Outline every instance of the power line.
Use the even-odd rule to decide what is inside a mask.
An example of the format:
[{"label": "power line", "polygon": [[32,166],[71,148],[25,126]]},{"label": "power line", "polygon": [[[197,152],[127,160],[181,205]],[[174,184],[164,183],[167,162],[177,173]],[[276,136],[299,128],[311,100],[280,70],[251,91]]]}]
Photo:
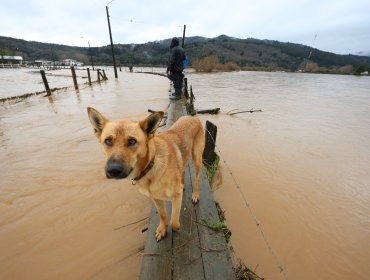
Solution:
[{"label": "power line", "polygon": [[109,15],[111,16],[109,17],[116,21],[124,22],[132,24],[145,25],[153,27],[166,27],[166,28],[170,27],[183,28],[183,25],[178,24],[176,23],[172,25],[168,23],[162,23],[151,21],[146,21],[138,20],[131,18],[121,18]]},{"label": "power line", "polygon": [[206,129],[207,132],[211,138],[218,152],[230,175],[233,180],[235,186],[241,195],[243,199],[245,207],[248,209],[266,245],[266,246],[274,258],[276,263],[279,270],[283,275],[285,280],[288,280],[288,277],[286,269],[283,265],[274,249],[272,247],[267,237],[262,228],[261,224],[253,210],[251,204],[249,203],[240,186],[236,180],[231,169],[227,163],[221,152],[221,151],[217,145],[210,132]]}]

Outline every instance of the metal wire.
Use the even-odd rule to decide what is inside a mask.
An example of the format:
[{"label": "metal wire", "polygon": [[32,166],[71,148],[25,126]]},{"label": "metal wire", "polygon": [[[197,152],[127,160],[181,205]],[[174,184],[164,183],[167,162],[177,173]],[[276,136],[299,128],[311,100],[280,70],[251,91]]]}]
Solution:
[{"label": "metal wire", "polygon": [[218,152],[220,157],[225,165],[237,189],[241,195],[244,201],[245,205],[245,206],[249,211],[266,245],[266,246],[274,258],[278,268],[281,274],[283,274],[285,280],[288,280],[288,277],[286,269],[283,265],[274,249],[272,247],[266,235],[263,230],[260,222],[254,212],[251,206],[237,181],[236,180],[230,168],[222,154],[221,151],[217,145],[210,132],[206,129],[207,132],[211,138]]}]

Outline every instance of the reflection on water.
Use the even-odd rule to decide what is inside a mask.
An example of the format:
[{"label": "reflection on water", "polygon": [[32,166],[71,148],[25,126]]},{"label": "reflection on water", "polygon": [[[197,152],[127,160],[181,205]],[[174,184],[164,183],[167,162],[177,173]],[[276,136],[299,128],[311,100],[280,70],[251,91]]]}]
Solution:
[{"label": "reflection on water", "polygon": [[[189,79],[192,83],[197,100],[196,104],[199,109],[220,107],[224,113],[234,109],[247,110],[251,108],[262,109],[262,113],[230,115],[223,114],[215,117],[208,116],[201,119],[211,119],[218,127],[218,145],[252,206],[274,248],[286,267],[290,279],[368,279],[370,254],[370,91],[370,79],[366,77],[280,73],[263,73],[242,72],[205,75],[190,75]],[[273,258],[266,248],[226,168],[222,164],[223,186],[214,193],[226,212],[226,221],[232,232],[231,243],[237,256],[268,279],[279,279],[279,273]]]},{"label": "reflection on water", "polygon": [[78,94],[73,90],[52,95],[49,99],[39,96],[30,98],[16,104],[3,103],[0,108],[0,171],[1,175],[0,190],[0,279],[26,279],[30,278],[39,279],[122,279],[123,274],[129,279],[136,279],[140,269],[141,257],[137,252],[145,244],[146,235],[140,232],[146,225],[146,221],[118,230],[113,229],[148,216],[151,203],[130,184],[125,181],[108,181],[104,174],[104,158],[100,145],[94,135],[87,116],[86,107],[93,106],[110,118],[128,117],[136,119],[145,117],[147,109],[166,110],[168,81],[158,76],[120,73],[120,79],[115,82],[111,81],[83,89]]},{"label": "reflection on water", "polygon": [[[36,68],[19,68],[15,69],[0,69],[0,99],[45,91],[45,88],[41,77],[40,70]],[[70,87],[73,88],[74,84],[72,78],[71,69],[67,69],[49,70],[45,70],[46,76],[50,89]],[[88,80],[88,74],[86,68],[76,68],[75,71],[77,79],[77,83],[80,85],[80,89],[87,86]],[[162,68],[135,67],[134,72],[151,72],[164,73],[166,69]],[[98,80],[97,74],[97,70],[93,71],[90,66],[90,71],[91,81],[93,82]],[[113,67],[104,67],[104,71],[109,75],[113,75]],[[129,69],[120,67],[121,73],[127,74],[126,73]]]},{"label": "reflection on water", "polygon": [[[223,113],[217,116],[202,116],[201,120],[211,119],[218,127],[218,145],[243,191],[250,201],[268,237],[288,271],[289,279],[367,279],[370,272],[368,264],[370,257],[370,189],[370,115],[369,78],[345,76],[241,72],[204,75],[192,74],[188,76],[197,98],[196,105],[199,109],[220,107]],[[137,252],[145,244],[146,234],[140,231],[146,227],[146,220],[134,225],[115,230],[123,225],[142,219],[149,215],[150,201],[127,182],[106,180],[104,173],[104,155],[92,132],[86,111],[87,106],[95,107],[110,119],[127,117],[137,119],[144,117],[147,109],[166,110],[168,81],[162,77],[121,72],[117,81],[110,76],[108,82],[80,89],[79,94],[72,90],[56,94],[49,98],[33,97],[16,104],[5,103],[0,106],[0,279],[26,279],[30,277],[41,279],[135,279],[139,276],[141,257]],[[222,187],[215,191],[216,198],[226,212],[227,223],[233,234],[231,240],[236,255],[268,279],[279,279],[277,269],[227,172],[221,163]],[[228,115],[224,113],[234,109],[245,110],[250,108],[263,109],[263,113]]]},{"label": "reflection on water", "polygon": [[[21,68],[19,69],[0,69],[0,79],[1,83],[0,92],[0,99],[3,98],[15,96],[19,96],[25,94],[46,91],[41,77],[40,70],[36,69],[28,68]],[[59,70],[45,70],[50,89],[56,88],[71,87],[73,86],[72,76],[70,69],[61,69]],[[87,83],[87,71],[82,69],[76,71],[77,80],[79,84]],[[93,77],[92,80],[96,80]]]}]

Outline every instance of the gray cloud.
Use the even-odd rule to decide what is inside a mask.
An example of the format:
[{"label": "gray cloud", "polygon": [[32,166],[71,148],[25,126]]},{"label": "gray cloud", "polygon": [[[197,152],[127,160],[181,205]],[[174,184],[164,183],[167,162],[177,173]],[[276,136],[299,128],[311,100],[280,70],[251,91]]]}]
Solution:
[{"label": "gray cloud", "polygon": [[[187,36],[198,36],[213,37],[223,34],[241,38],[249,38],[268,39],[312,45],[316,34],[315,48],[327,51],[343,54],[364,52],[370,53],[370,36],[368,30],[370,23],[370,0],[361,0],[295,1],[291,0],[277,1],[268,0],[252,1],[247,0],[211,1],[168,1],[160,0],[154,1],[116,0],[109,4],[110,9],[112,30],[115,43],[140,43],[182,35],[182,25],[187,24]],[[109,45],[109,40],[105,9],[108,0],[33,0],[27,1],[15,0],[2,3],[2,14],[0,24],[1,35],[37,41],[80,46],[86,46],[89,39],[91,46]]]}]

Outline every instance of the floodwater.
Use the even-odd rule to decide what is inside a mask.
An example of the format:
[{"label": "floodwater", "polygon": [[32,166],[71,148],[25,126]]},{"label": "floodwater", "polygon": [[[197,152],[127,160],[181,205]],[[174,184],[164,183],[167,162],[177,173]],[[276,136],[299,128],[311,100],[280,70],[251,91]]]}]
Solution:
[{"label": "floodwater", "polygon": [[147,233],[140,232],[147,226],[147,220],[126,227],[120,228],[125,225],[148,217],[151,205],[149,199],[142,195],[127,181],[106,180],[104,173],[105,160],[101,147],[94,135],[87,116],[86,107],[91,106],[97,109],[111,119],[126,118],[140,119],[146,116],[147,109],[166,110],[168,103],[167,94],[169,85],[166,79],[159,76],[140,74],[119,73],[121,79],[115,80],[111,70],[108,74],[109,80],[83,89],[76,93],[73,89],[55,94],[49,99],[40,95],[29,98],[16,104],[6,103],[0,105],[0,252],[0,279],[123,279],[136,279],[140,271],[141,257],[138,252],[144,246]]},{"label": "floodwater", "polygon": [[[41,77],[40,70],[35,68],[22,68],[18,69],[14,68],[15,69],[1,69],[0,74],[1,87],[0,88],[0,99],[15,96],[17,96],[29,93],[40,92],[45,90],[45,88]],[[63,69],[59,70],[45,70],[50,89],[73,86],[72,74],[70,69]],[[86,70],[82,70],[76,69],[77,83],[82,84],[88,81]],[[97,74],[91,70],[91,80],[97,80]]]},{"label": "floodwater", "polygon": [[[369,279],[370,271],[370,84],[370,77],[363,77],[290,73],[272,73],[240,72],[205,75],[190,75],[189,79],[194,89],[197,108],[202,109],[220,107],[223,113],[215,117],[202,117],[203,121],[210,118],[218,127],[218,147],[247,199],[273,249],[286,268],[289,279]],[[222,187],[215,191],[216,198],[226,212],[226,222],[232,232],[231,243],[237,257],[267,279],[283,279],[253,220],[224,163],[221,163]],[[230,116],[225,113],[252,109],[263,109],[261,113],[247,113]]]},{"label": "floodwater", "polygon": [[[1,83],[0,90],[0,99],[31,93],[46,91],[41,76],[40,69],[34,68],[15,68],[13,69],[1,69],[0,74],[0,79]],[[56,70],[45,70],[46,76],[50,89],[62,89],[66,87],[70,87],[74,86],[72,76],[71,69],[60,69]],[[78,84],[81,85],[88,83],[88,76],[86,68],[90,69],[91,82],[98,80],[97,73],[97,69],[93,70],[91,66],[86,66],[82,68],[75,68],[75,71]],[[135,72],[157,72],[162,73],[166,72],[164,68],[154,68],[136,67]],[[114,77],[113,68],[111,67],[98,67],[102,71],[111,72],[111,76]],[[126,73],[129,69],[123,66],[119,72],[120,73]]]},{"label": "floodwater", "polygon": [[[193,87],[197,109],[221,108],[222,112],[219,116],[201,116],[202,121],[209,119],[218,126],[218,147],[251,206],[274,250],[286,268],[290,279],[367,279],[370,272],[370,185],[370,78],[366,77],[280,73],[240,72],[238,73],[188,74],[189,82]],[[0,279],[137,279],[140,272],[141,256],[139,252],[145,243],[147,220],[128,225],[147,217],[152,203],[128,182],[106,180],[104,173],[104,156],[87,119],[86,106],[93,106],[110,119],[123,118],[141,119],[145,117],[147,109],[163,110],[167,108],[168,80],[159,76],[122,72],[116,81],[111,70],[107,73],[110,80],[90,87],[84,86],[80,91],[68,90],[54,94],[51,98],[36,96],[17,102],[0,104]],[[214,194],[225,211],[227,225],[232,230],[231,244],[237,257],[267,279],[283,279],[270,252],[266,247],[225,165],[221,162],[222,182]],[[21,82],[17,92],[18,82],[22,79],[40,83],[39,75],[29,78],[30,73],[20,74],[22,70],[2,69],[0,73],[1,81],[1,95],[11,83],[14,96],[38,90]],[[241,110],[262,109],[262,113],[229,115],[225,113],[235,109]]]}]

